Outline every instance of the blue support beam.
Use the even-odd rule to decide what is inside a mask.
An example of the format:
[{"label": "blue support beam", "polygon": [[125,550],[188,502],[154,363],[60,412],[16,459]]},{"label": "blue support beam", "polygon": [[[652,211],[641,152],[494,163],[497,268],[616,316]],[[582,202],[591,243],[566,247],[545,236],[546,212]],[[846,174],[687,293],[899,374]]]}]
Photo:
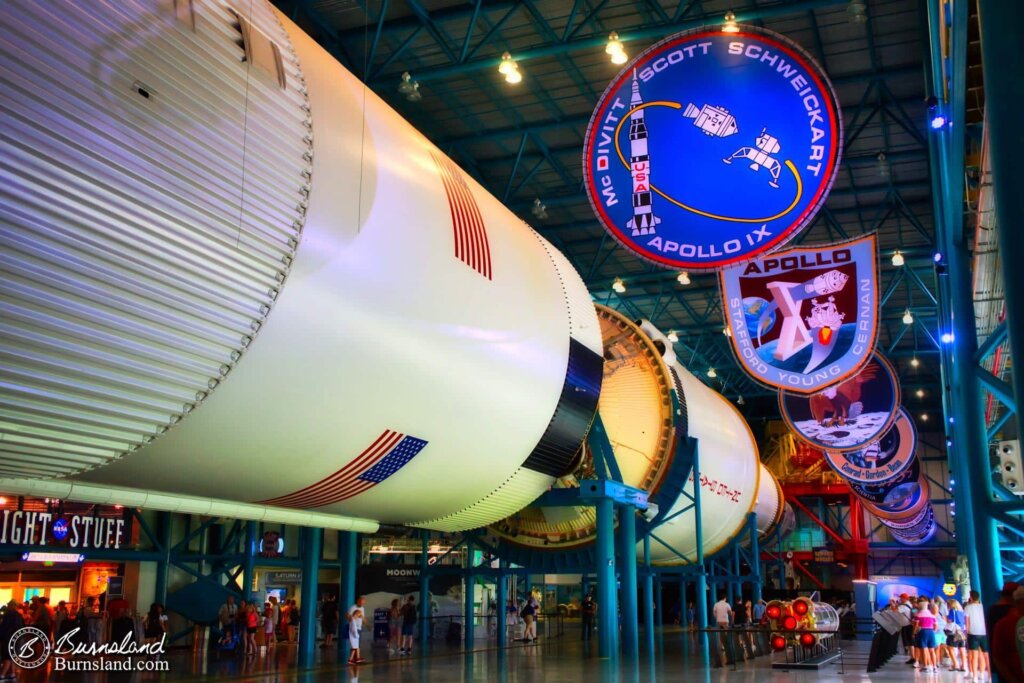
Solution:
[{"label": "blue support beam", "polygon": [[931,147],[938,164],[937,178],[933,167],[933,180],[940,189],[936,197],[936,246],[945,260],[946,274],[940,276],[940,307],[943,313],[940,331],[952,333],[954,342],[941,345],[946,416],[956,418],[954,423],[946,422],[947,434],[952,443],[949,455],[951,468],[962,485],[958,493],[958,536],[964,537],[959,545],[968,559],[972,580],[980,590],[984,601],[993,602],[1003,581],[995,520],[991,514],[992,482],[982,389],[975,369],[975,357],[978,350],[969,253],[964,245],[963,232],[964,158],[966,118],[967,3],[952,2],[948,32],[950,52],[948,81],[943,50],[946,43],[946,23],[939,3],[928,2],[927,6],[931,56],[931,87],[953,125],[931,133]]},{"label": "blue support beam", "polygon": [[467,541],[467,548],[466,561],[467,571],[465,575],[464,595],[464,647],[467,652],[473,651],[475,644],[475,623],[474,612],[475,580],[473,574],[473,546],[472,541]]},{"label": "blue support beam", "polygon": [[614,503],[607,498],[596,501],[596,539],[595,550],[597,585],[599,654],[603,658],[618,658],[618,613],[614,543]]},{"label": "blue support beam", "polygon": [[[338,550],[340,570],[340,591],[339,598],[341,605],[341,609],[346,611],[356,601],[356,581],[359,562],[359,542],[357,533],[341,531],[338,537]],[[338,638],[338,653],[346,654],[346,659],[350,649],[347,637]]]},{"label": "blue support beam", "polygon": [[708,626],[708,612],[707,581],[705,565],[703,532],[702,525],[703,515],[701,501],[699,460],[700,456],[699,443],[693,454],[693,480],[695,484],[693,493],[696,554],[696,561],[699,568],[696,579],[696,593],[695,597],[698,637],[702,663],[706,668],[710,666],[710,652],[708,634],[704,631]]},{"label": "blue support beam", "polygon": [[507,619],[506,613],[508,600],[508,578],[504,571],[507,565],[504,559],[499,560],[499,570],[496,580],[496,598],[497,612],[495,616],[497,620],[497,627],[496,631],[497,647],[500,649],[507,647],[508,640]]},{"label": "blue support beam", "polygon": [[1015,360],[1012,385],[1017,402],[1024,400],[1024,373],[1016,370],[1024,357],[1024,269],[1019,267],[1019,259],[1024,257],[1024,237],[1017,226],[1024,213],[1024,181],[1019,161],[1013,154],[1024,141],[1019,114],[1024,103],[1024,83],[1021,78],[1020,37],[1024,31],[1024,9],[1019,2],[1008,2],[997,0],[979,0],[979,9],[982,37],[982,53],[989,141],[988,152],[992,169],[992,178],[1004,290],[1010,357]]},{"label": "blue support beam", "polygon": [[316,609],[319,566],[322,544],[322,529],[303,527],[301,531],[301,550],[302,568],[300,592],[300,618],[298,650],[298,666],[302,669],[311,669],[315,662],[316,642]]},{"label": "blue support beam", "polygon": [[429,646],[430,634],[430,616],[431,616],[429,583],[430,579],[430,568],[428,560],[429,542],[429,531],[420,531],[421,539],[420,577],[419,622],[419,634],[421,654],[425,654]]},{"label": "blue support beam", "polygon": [[635,658],[639,652],[637,589],[637,552],[635,512],[631,506],[619,507],[619,521],[618,528],[621,595],[622,647],[623,655],[630,658]]},{"label": "blue support beam", "polygon": [[157,539],[160,558],[157,562],[155,597],[155,602],[166,606],[168,586],[168,576],[170,567],[171,541],[171,515],[167,512],[157,512]]},{"label": "blue support beam", "polygon": [[646,534],[643,538],[643,549],[645,570],[643,582],[644,588],[643,593],[644,605],[643,603],[645,630],[645,648],[648,658],[653,661],[655,650],[654,617],[654,598],[653,594],[654,578],[650,557],[650,536]]},{"label": "blue support beam", "polygon": [[257,550],[257,522],[248,520],[245,524],[245,538],[243,550],[243,566],[241,592],[242,598],[248,600],[251,596],[252,586],[255,579],[255,561]]}]

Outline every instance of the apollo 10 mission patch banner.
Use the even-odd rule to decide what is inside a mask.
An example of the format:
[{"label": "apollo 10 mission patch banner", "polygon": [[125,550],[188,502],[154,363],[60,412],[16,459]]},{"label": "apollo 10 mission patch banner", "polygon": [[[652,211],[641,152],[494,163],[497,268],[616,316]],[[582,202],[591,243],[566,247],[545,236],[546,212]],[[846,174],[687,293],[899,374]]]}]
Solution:
[{"label": "apollo 10 mission patch banner", "polygon": [[876,340],[878,301],[876,247],[874,234],[832,245],[785,250],[724,270],[721,274],[722,296],[734,351],[741,366],[755,379],[770,386],[801,394],[816,393],[855,374],[871,359]]},{"label": "apollo 10 mission patch banner", "polygon": [[706,28],[681,33],[654,45],[627,65],[605,91],[592,117],[584,145],[584,184],[598,219],[617,240],[640,257],[670,268],[706,272],[744,261],[778,248],[811,223],[825,200],[837,173],[842,145],[842,123],[838,103],[826,75],[805,51],[781,35],[746,25],[733,33]]}]

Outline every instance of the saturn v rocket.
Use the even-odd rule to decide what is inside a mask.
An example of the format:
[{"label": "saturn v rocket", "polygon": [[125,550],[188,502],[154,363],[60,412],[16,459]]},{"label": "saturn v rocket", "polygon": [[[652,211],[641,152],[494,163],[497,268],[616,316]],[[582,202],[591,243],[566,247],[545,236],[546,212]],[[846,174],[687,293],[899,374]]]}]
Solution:
[{"label": "saturn v rocket", "polygon": [[[608,327],[567,258],[509,211],[265,0],[130,0],[119,3],[40,3],[18,0],[0,5],[0,275],[0,489],[8,493],[105,491],[113,503],[173,506],[174,501],[213,501],[224,515],[257,509],[280,521],[289,510],[446,530],[480,527],[510,517],[572,471],[600,399],[612,415],[622,390],[601,394]],[[701,398],[689,419],[695,430],[730,426],[705,447],[743,453],[744,469],[736,474],[743,507],[753,502],[760,479],[749,435],[726,402],[684,375]],[[639,445],[622,458],[638,482],[658,475]],[[622,414],[621,429],[645,443],[662,430],[661,417],[645,417],[657,429],[646,436],[628,424],[640,406]]]}]

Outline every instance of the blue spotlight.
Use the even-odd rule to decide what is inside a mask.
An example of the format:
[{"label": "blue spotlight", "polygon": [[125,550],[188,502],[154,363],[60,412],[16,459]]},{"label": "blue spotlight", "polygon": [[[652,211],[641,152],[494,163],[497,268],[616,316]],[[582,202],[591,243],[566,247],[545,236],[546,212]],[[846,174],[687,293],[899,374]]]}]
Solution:
[{"label": "blue spotlight", "polygon": [[941,333],[940,340],[943,344],[951,344],[955,339],[954,333],[949,332]]},{"label": "blue spotlight", "polygon": [[948,120],[944,115],[940,114],[936,114],[931,118],[930,123],[930,127],[934,130],[939,130],[943,128],[948,124]]},{"label": "blue spotlight", "polygon": [[942,253],[940,252],[935,252],[933,258],[934,262],[937,263],[941,263],[943,258]]}]

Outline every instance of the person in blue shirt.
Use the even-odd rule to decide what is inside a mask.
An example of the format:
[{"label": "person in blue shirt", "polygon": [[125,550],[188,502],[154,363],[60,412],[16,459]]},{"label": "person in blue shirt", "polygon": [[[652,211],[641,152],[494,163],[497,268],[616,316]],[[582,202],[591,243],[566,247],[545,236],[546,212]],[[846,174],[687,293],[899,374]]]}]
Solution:
[{"label": "person in blue shirt", "polygon": [[760,624],[764,616],[766,607],[766,603],[762,598],[754,604],[752,612],[754,624]]}]

